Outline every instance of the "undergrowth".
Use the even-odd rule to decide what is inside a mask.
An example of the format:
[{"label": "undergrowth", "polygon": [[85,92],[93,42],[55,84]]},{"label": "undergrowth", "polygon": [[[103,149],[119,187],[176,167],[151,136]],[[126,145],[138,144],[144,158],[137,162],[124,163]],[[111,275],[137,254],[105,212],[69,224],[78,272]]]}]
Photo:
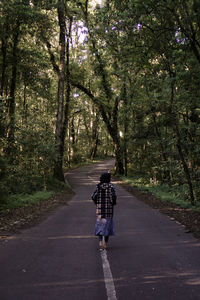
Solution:
[{"label": "undergrowth", "polygon": [[2,211],[14,209],[20,207],[25,207],[30,206],[40,201],[48,199],[54,195],[54,194],[66,191],[70,193],[72,192],[70,185],[67,183],[62,182],[51,178],[48,182],[48,189],[46,190],[33,191],[32,193],[28,193],[24,192],[20,193],[12,193],[8,194],[6,198],[1,201],[0,202],[0,210]]},{"label": "undergrowth", "polygon": [[196,210],[200,211],[200,203],[196,203],[195,207],[191,204],[189,200],[188,189],[186,185],[172,185],[170,186],[166,184],[158,185],[160,184],[153,184],[145,183],[143,179],[144,178],[136,177],[121,177],[122,181],[127,184],[131,186],[136,187],[143,193],[147,193],[149,192],[151,193],[161,200],[167,202],[171,203],[175,205],[184,209],[189,209]]},{"label": "undergrowth", "polygon": [[[0,211],[11,210],[20,207],[25,207],[30,206],[40,201],[48,199],[54,195],[54,194],[66,191],[70,193],[72,192],[70,185],[66,182],[62,182],[52,177],[47,178],[45,185],[45,189],[42,188],[42,179],[38,177],[35,181],[31,178],[26,178],[26,182],[21,185],[16,183],[12,185],[16,188],[12,191],[9,191],[9,188],[6,192],[2,189],[2,195],[0,192]],[[98,162],[101,160],[93,160],[89,160],[77,162],[72,164],[70,169],[74,169],[82,166]],[[69,170],[68,168],[65,172]]]},{"label": "undergrowth", "polygon": [[42,200],[45,200],[51,197],[51,196],[56,193],[52,191],[38,191],[31,195],[25,194],[20,194],[10,195],[7,200],[6,202],[1,205],[1,210],[8,210],[17,208],[21,207],[25,207],[30,206]]}]

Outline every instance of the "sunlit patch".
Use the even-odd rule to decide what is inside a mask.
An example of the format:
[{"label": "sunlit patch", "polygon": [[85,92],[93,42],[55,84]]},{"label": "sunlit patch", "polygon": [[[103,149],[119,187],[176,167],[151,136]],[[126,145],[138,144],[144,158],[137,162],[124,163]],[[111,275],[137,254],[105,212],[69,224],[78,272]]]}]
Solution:
[{"label": "sunlit patch", "polygon": [[152,280],[166,278],[166,276],[164,275],[155,275],[153,276],[144,276],[144,279],[151,280],[152,278]]},{"label": "sunlit patch", "polygon": [[71,203],[80,203],[78,204],[83,203],[90,203],[93,201],[91,200],[72,200]]},{"label": "sunlit patch", "polygon": [[24,240],[22,241],[31,240],[45,240],[45,239],[49,240],[53,240],[68,239],[92,239],[96,238],[95,236],[91,235],[73,235],[75,236],[69,235],[65,235],[63,236],[54,236],[50,237],[38,236],[10,236],[2,237],[2,239],[9,240]]},{"label": "sunlit patch", "polygon": [[3,235],[1,235],[0,238],[1,239],[9,238],[9,236]]},{"label": "sunlit patch", "polygon": [[7,236],[3,235],[5,236],[0,236],[0,239],[4,240],[2,239],[7,240],[14,240],[19,238],[16,236]]},{"label": "sunlit patch", "polygon": [[200,277],[196,277],[198,278],[194,278],[186,281],[186,284],[191,285],[200,285]]},{"label": "sunlit patch", "polygon": [[49,237],[46,239],[50,240],[65,239],[84,239],[95,238],[95,236],[89,235],[82,235],[72,236],[69,235],[65,236],[61,236]]},{"label": "sunlit patch", "polygon": [[100,282],[104,282],[104,279],[92,280],[83,280],[79,279],[81,280],[68,281],[54,282],[46,282],[33,284],[33,286],[37,287],[58,286],[66,286],[73,287],[73,286],[77,288],[78,287],[86,285],[88,286],[89,285]]},{"label": "sunlit patch", "polygon": [[[18,285],[12,284],[12,288],[15,287],[19,288],[36,287],[62,287],[75,288],[75,289],[79,288],[83,288],[87,287],[88,288],[93,287],[93,284],[100,283],[104,284],[103,283],[105,282],[104,278],[99,278],[101,279],[88,279],[90,280],[81,279],[65,281],[46,282],[41,282],[29,284]],[[114,278],[114,281],[117,282],[123,282],[127,281],[127,278],[123,278],[122,277],[118,278]],[[5,288],[2,286],[0,286],[0,289]],[[8,286],[5,287],[8,288]]]}]

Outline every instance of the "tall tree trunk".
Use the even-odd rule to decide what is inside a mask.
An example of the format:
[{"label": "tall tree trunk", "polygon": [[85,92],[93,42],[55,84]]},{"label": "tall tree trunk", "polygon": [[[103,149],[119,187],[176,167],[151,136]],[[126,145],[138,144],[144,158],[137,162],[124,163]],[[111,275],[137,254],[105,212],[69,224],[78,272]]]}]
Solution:
[{"label": "tall tree trunk", "polygon": [[[181,163],[182,163],[183,168],[187,182],[189,189],[190,197],[190,201],[193,206],[195,203],[194,191],[190,171],[187,164],[184,154],[182,143],[181,135],[179,129],[178,122],[177,118],[176,113],[173,112],[174,93],[174,81],[175,80],[171,80],[171,100],[170,98],[171,103],[170,112],[169,111],[171,118],[171,122],[173,126],[174,132],[176,134],[177,140],[177,144],[176,144],[178,151]],[[170,75],[172,79],[173,79],[173,75],[171,73]]]},{"label": "tall tree trunk", "polygon": [[1,45],[2,57],[2,67],[1,76],[0,91],[0,96],[3,97],[4,87],[5,79],[6,63],[7,46],[7,41],[3,38],[1,41]]},{"label": "tall tree trunk", "polygon": [[8,136],[8,143],[7,154],[10,155],[13,149],[14,145],[15,123],[15,93],[16,89],[17,71],[17,58],[18,60],[17,53],[17,49],[19,38],[19,34],[20,22],[18,21],[15,32],[13,36],[13,40],[12,59],[12,71],[9,100],[9,117]]},{"label": "tall tree trunk", "polygon": [[110,134],[113,140],[114,149],[115,153],[116,161],[115,165],[116,171],[117,174],[122,175],[124,174],[123,157],[123,150],[121,149],[121,145],[118,127],[118,113],[119,97],[116,97],[114,107],[112,113],[111,129]]},{"label": "tall tree trunk", "polygon": [[4,108],[3,110],[4,104],[4,91],[5,77],[6,65],[7,43],[6,39],[3,38],[1,41],[2,60],[2,70],[1,74],[0,91],[0,137],[3,137],[4,135],[5,128],[4,127],[4,119],[3,114]]},{"label": "tall tree trunk", "polygon": [[124,173],[123,158],[123,156],[122,151],[120,143],[120,140],[117,132],[116,132],[112,134],[114,149],[116,161],[115,164],[115,169],[116,169],[115,173],[121,175],[125,174]]},{"label": "tall tree trunk", "polygon": [[[153,120],[155,128],[156,134],[158,138],[160,148],[162,156],[163,159],[166,164],[167,165],[168,165],[168,161],[164,145],[163,144],[162,137],[159,131],[159,130],[156,119],[156,115],[157,114],[153,113]],[[170,174],[169,170],[164,170],[163,172],[162,181],[164,176],[164,180],[167,180],[169,184],[170,180]]]},{"label": "tall tree trunk", "polygon": [[90,159],[94,160],[95,159],[97,155],[98,141],[98,134],[97,132],[95,140],[93,141],[92,148],[90,154]]},{"label": "tall tree trunk", "polygon": [[71,121],[70,128],[71,126],[71,131],[72,145],[75,145],[76,141],[76,136],[74,122],[74,116],[73,114]]},{"label": "tall tree trunk", "polygon": [[98,129],[99,123],[99,119],[97,115],[95,115],[95,121],[94,119],[92,129],[91,146],[90,157],[92,160],[95,159],[95,158],[97,154],[98,141],[99,141],[98,137],[99,137]]},{"label": "tall tree trunk", "polygon": [[[145,83],[146,93],[149,99],[150,108],[153,114],[153,121],[155,129],[156,134],[158,138],[160,148],[162,157],[165,163],[168,164],[168,161],[167,156],[165,150],[165,148],[163,144],[162,136],[159,130],[156,119],[156,115],[155,110],[152,106],[151,104],[151,100],[148,89],[146,82],[146,76],[145,78]],[[169,183],[170,179],[170,174],[169,170],[164,170],[164,174],[165,175],[161,176],[168,180]],[[172,102],[171,105],[172,107]]]},{"label": "tall tree trunk", "polygon": [[70,41],[72,25],[72,17],[69,22],[69,26],[67,34],[66,49],[66,90],[66,96],[64,114],[64,118],[62,132],[61,141],[61,145],[60,154],[62,158],[62,163],[63,161],[65,145],[65,140],[67,129],[69,114],[69,107],[71,91],[70,80],[69,81],[70,75],[70,65],[69,67],[70,59]]},{"label": "tall tree trunk", "polygon": [[174,127],[177,137],[177,144],[176,144],[178,151],[181,162],[184,170],[188,185],[189,189],[190,197],[190,201],[192,205],[195,205],[195,202],[194,191],[191,176],[190,171],[188,167],[188,165],[184,156],[183,148],[182,145],[181,136],[180,134],[178,125],[176,119],[174,123]]},{"label": "tall tree trunk", "polygon": [[25,83],[24,84],[24,95],[23,99],[24,97],[23,102],[23,120],[24,124],[27,124],[28,114],[28,105],[26,99],[26,89],[27,87]]},{"label": "tall tree trunk", "polygon": [[58,3],[58,16],[60,32],[59,41],[59,49],[60,53],[58,77],[58,104],[57,111],[56,134],[55,138],[56,146],[55,144],[56,150],[56,155],[54,169],[54,177],[58,179],[59,180],[64,181],[63,166],[62,168],[63,162],[63,110],[64,104],[65,82],[65,30],[66,26],[65,25],[65,11],[64,0],[59,0]]},{"label": "tall tree trunk", "polygon": [[127,176],[128,172],[128,161],[127,150],[128,128],[128,116],[127,118],[128,110],[128,103],[127,92],[126,81],[124,78],[123,91],[124,109],[124,143],[123,147],[124,157],[124,168],[125,176]]}]

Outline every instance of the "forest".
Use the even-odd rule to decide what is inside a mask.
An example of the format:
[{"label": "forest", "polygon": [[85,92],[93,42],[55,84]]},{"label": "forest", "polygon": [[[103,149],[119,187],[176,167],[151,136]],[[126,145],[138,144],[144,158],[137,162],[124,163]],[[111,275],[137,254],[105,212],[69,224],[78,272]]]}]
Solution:
[{"label": "forest", "polygon": [[107,0],[103,1],[77,0],[1,0],[0,5],[0,199],[0,204],[4,203],[9,196],[15,194],[31,194],[43,190],[61,189],[64,184],[64,172],[75,164],[111,157],[115,158],[115,173],[121,176],[134,176],[147,184],[173,187],[177,187],[181,197],[196,206],[200,201],[200,6],[199,0]]}]

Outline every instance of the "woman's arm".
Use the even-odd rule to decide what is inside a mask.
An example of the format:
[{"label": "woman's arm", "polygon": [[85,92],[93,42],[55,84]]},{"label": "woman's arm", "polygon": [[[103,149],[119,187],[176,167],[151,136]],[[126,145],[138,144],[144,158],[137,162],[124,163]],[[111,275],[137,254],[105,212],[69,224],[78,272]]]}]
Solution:
[{"label": "woman's arm", "polygon": [[96,206],[97,202],[98,193],[98,189],[96,186],[96,188],[91,196],[92,199]]},{"label": "woman's arm", "polygon": [[111,187],[112,199],[112,204],[115,205],[116,205],[116,198],[117,200],[116,192],[114,186]]}]

